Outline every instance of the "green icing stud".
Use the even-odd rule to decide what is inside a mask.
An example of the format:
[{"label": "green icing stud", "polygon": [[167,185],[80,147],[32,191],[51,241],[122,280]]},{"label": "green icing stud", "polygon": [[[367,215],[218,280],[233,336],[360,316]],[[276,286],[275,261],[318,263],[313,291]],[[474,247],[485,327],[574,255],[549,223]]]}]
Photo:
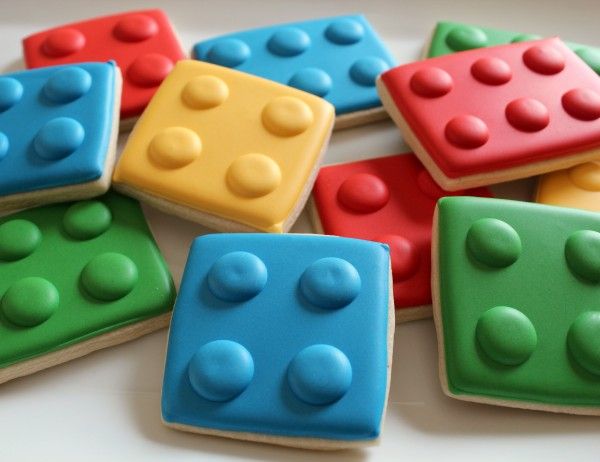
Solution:
[{"label": "green icing stud", "polygon": [[600,375],[600,311],[590,311],[580,314],[574,321],[569,330],[567,339],[570,352],[577,363],[589,372],[596,375]]},{"label": "green icing stud", "polygon": [[81,281],[86,291],[93,297],[102,301],[115,301],[127,295],[134,287],[138,279],[138,270],[134,262],[126,256],[119,253],[109,252],[100,255],[92,259],[85,267],[82,272]]},{"label": "green icing stud", "polygon": [[575,53],[589,66],[598,74],[600,74],[600,50],[584,47],[575,50]]},{"label": "green icing stud", "polygon": [[467,246],[471,254],[476,260],[485,265],[496,268],[501,268],[509,266],[515,262],[520,256],[522,249],[521,241],[519,236],[515,230],[508,224],[500,220],[492,218],[484,218],[478,220],[471,225],[467,235]]},{"label": "green icing stud", "polygon": [[455,51],[463,51],[488,46],[488,39],[486,33],[481,29],[465,25],[463,26],[456,26],[450,31],[446,37],[446,42],[449,47]]},{"label": "green icing stud", "polygon": [[3,296],[1,304],[2,312],[6,318],[14,324],[23,327],[32,327],[40,324],[49,319],[58,308],[59,304],[59,295],[58,291],[54,285],[46,279],[38,277],[28,277],[19,280],[12,284]]},{"label": "green icing stud", "polygon": [[22,259],[34,252],[39,245],[42,239],[41,233],[38,227],[33,223],[27,220],[19,219],[15,219],[7,222],[0,225],[0,260],[10,262]]},{"label": "green icing stud", "polygon": [[72,237],[79,240],[86,240],[94,238],[100,235],[109,228],[112,220],[111,212],[105,204],[96,200],[77,202],[68,208],[63,218],[63,226],[66,232]]},{"label": "green icing stud", "polygon": [[589,230],[574,231],[568,238],[565,245],[565,257],[568,265],[572,272],[588,281],[595,283],[600,282],[600,233]]},{"label": "green icing stud", "polygon": [[542,36],[535,34],[519,34],[511,40],[511,43],[517,43],[536,40],[542,39]]},{"label": "green icing stud", "polygon": [[527,316],[517,309],[504,306],[498,306],[488,310],[482,314],[477,323],[476,336],[480,346],[490,359],[507,366],[517,366],[529,359],[537,345],[537,336],[535,328]]}]

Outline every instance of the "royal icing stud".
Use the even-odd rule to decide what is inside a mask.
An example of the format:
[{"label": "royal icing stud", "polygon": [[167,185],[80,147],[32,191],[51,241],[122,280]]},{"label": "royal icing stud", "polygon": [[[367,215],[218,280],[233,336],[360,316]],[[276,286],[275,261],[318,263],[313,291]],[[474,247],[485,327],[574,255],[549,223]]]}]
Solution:
[{"label": "royal icing stud", "polygon": [[71,203],[56,204],[23,211],[0,219],[0,366],[0,383],[66,362],[94,351],[130,340],[168,325],[175,293],[169,272],[147,226],[139,204],[133,200],[113,193],[95,199]]},{"label": "royal icing stud", "polygon": [[535,201],[543,204],[577,208],[585,209],[596,212],[600,212],[600,164],[596,161],[592,161],[567,169],[549,173],[539,177],[536,193]]},{"label": "royal icing stud", "polygon": [[600,218],[596,213],[515,201],[461,197],[440,199],[434,239],[433,262],[433,288],[434,310],[440,355],[440,376],[445,393],[457,399],[512,407],[578,414],[600,415],[600,312],[597,304],[600,287]]},{"label": "royal icing stud", "polygon": [[93,197],[108,191],[115,159],[120,89],[120,73],[113,63],[86,63],[77,65],[59,66],[0,75],[0,210],[5,211],[54,202]]},{"label": "royal icing stud", "polygon": [[137,117],[141,114],[162,81],[169,73],[177,61],[185,57],[175,33],[165,13],[157,9],[116,14],[60,26],[34,34],[23,39],[23,48],[26,67],[33,68],[90,61],[102,61],[115,60],[123,74],[123,88],[121,104],[121,129],[130,128]]},{"label": "royal icing stud", "polygon": [[334,109],[327,101],[302,91],[244,73],[199,61],[185,60],[179,62],[157,92],[129,138],[114,174],[115,187],[125,193],[147,202],[167,212],[201,223],[214,229],[229,231],[243,231],[286,232],[297,218],[309,194],[323,153],[327,146],[334,119]]},{"label": "royal icing stud", "polygon": [[[413,154],[397,155],[323,167],[319,171],[312,195],[312,218],[317,232],[334,235],[383,242],[390,246],[396,321],[402,322],[431,316],[431,258],[430,253],[432,224],[435,206],[438,199],[449,194],[438,186]],[[460,191],[452,194],[490,196],[490,192],[484,188],[474,190]]]},{"label": "royal icing stud", "polygon": [[381,105],[375,86],[376,76],[395,65],[394,59],[363,15],[334,17],[266,27],[230,34],[199,42],[194,47],[193,54],[196,59],[236,69],[300,89],[324,98],[334,105],[337,114],[336,128],[345,128],[378,120],[387,117]]},{"label": "royal icing stud", "polygon": [[[542,39],[540,35],[521,33],[452,22],[443,21],[438,23],[432,35],[426,55],[428,57],[435,57],[472,49],[516,43]],[[599,75],[600,73],[600,48],[569,42],[563,42]]]},{"label": "royal icing stud", "polygon": [[467,51],[400,66],[382,74],[377,83],[383,103],[409,144],[437,182],[445,189],[453,190],[502,182],[569,167],[600,157],[600,77],[557,38]]},{"label": "royal icing stud", "polygon": [[388,391],[394,321],[391,297],[389,252],[387,246],[377,243],[331,236],[247,234],[216,234],[198,237],[191,247],[170,329],[162,397],[162,417],[166,425],[182,430],[239,439],[315,449],[334,449],[361,446],[376,442],[380,433]]}]

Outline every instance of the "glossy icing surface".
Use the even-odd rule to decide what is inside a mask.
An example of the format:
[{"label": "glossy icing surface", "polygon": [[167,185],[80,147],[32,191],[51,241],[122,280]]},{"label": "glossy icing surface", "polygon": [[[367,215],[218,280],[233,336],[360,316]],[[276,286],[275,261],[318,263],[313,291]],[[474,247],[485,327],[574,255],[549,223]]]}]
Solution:
[{"label": "glossy icing surface", "polygon": [[579,208],[597,212],[600,211],[600,164],[596,162],[588,162],[569,169],[557,171],[540,176],[537,187],[536,196],[536,202],[544,204],[551,205]]},{"label": "glossy icing surface", "polygon": [[366,19],[360,15],[327,18],[273,26],[229,34],[200,42],[195,45],[193,53],[196,59],[230,67],[300,89],[324,98],[333,104],[337,114],[344,114],[381,105],[375,86],[375,79],[382,72],[395,65],[395,60]]},{"label": "glossy icing surface", "polygon": [[[435,57],[476,48],[495,46],[541,39],[541,35],[527,34],[454,22],[443,21],[438,22],[432,36],[429,48],[427,52],[427,57]],[[564,43],[591,67],[596,73],[600,74],[600,48],[565,41]]]},{"label": "glossy icing surface", "polygon": [[600,359],[598,337],[600,318],[597,304],[600,276],[600,219],[598,215],[577,210],[520,202],[478,198],[444,198],[439,204],[439,281],[448,387],[453,394],[525,401],[533,405],[552,404],[575,406],[600,406]]},{"label": "glossy icing surface", "polygon": [[468,194],[489,196],[490,192],[485,188],[448,193],[439,188],[428,173],[412,153],[322,167],[319,172],[313,191],[313,197],[323,230],[327,234],[385,242],[390,246],[394,287],[394,301],[397,309],[431,304],[431,265],[430,258],[431,230],[435,206],[438,199],[446,195]]},{"label": "glossy icing surface", "polygon": [[334,117],[333,107],[322,99],[295,89],[226,68],[199,61],[186,60],[179,62],[154,97],[129,139],[114,173],[114,180],[190,207],[195,210],[209,213],[270,232],[281,232],[285,220],[297,204],[329,136]]},{"label": "glossy icing surface", "polygon": [[579,153],[600,146],[600,81],[597,75],[558,39],[545,40],[479,49],[434,58],[398,67],[384,73],[381,78],[397,107],[413,132],[431,158],[447,177],[452,178],[485,173]]},{"label": "glossy icing surface", "polygon": [[85,63],[72,66],[61,66],[18,72],[0,76],[0,173],[0,195],[4,195],[83,183],[101,178],[109,149],[113,123],[115,84],[115,66],[111,63]]},{"label": "glossy icing surface", "polygon": [[0,219],[0,354],[0,368],[63,348],[116,329],[167,312],[171,309],[175,294],[170,274],[151,235],[140,207],[134,200],[111,192],[94,200],[59,204],[31,209]]},{"label": "glossy icing surface", "polygon": [[27,68],[33,68],[90,61],[103,61],[114,60],[122,71],[123,77],[123,86],[121,108],[121,118],[135,117],[142,112],[162,81],[171,70],[176,62],[185,57],[174,31],[165,13],[158,9],[129,12],[72,23],[39,32],[23,39],[23,49]]},{"label": "glossy icing surface", "polygon": [[162,415],[166,422],[223,430],[291,436],[349,440],[368,440],[378,437],[386,394],[389,253],[386,245],[326,236],[302,235],[215,234],[197,238],[191,247],[171,326],[163,388]]}]

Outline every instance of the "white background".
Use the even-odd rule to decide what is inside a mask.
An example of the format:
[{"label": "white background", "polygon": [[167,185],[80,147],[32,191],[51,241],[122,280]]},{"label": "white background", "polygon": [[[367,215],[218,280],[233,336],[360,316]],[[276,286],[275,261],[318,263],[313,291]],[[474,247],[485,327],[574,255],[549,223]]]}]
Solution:
[{"label": "white background", "polygon": [[[159,407],[166,331],[159,332],[128,344],[95,353],[88,357],[0,386],[0,461],[172,461],[237,461],[242,460],[299,461],[313,457],[320,461],[425,460],[436,459],[485,462],[512,460],[600,460],[600,419],[513,410],[458,402],[442,395],[437,376],[437,355],[433,322],[426,320],[397,326],[390,398],[381,445],[360,451],[316,453],[193,435],[168,429],[161,424]],[[161,4],[138,1],[70,1],[0,0],[0,69],[6,72],[22,68],[20,39],[28,34],[63,23],[126,10],[159,6],[167,11],[187,50],[198,40],[217,34],[253,27],[340,14],[362,12],[371,21],[401,63],[415,59],[437,19],[447,19],[547,35],[559,35],[570,40],[599,45],[600,1],[507,0],[500,2],[472,1],[348,1],[322,0],[287,2],[279,1],[172,1]],[[335,133],[324,162],[331,163],[402,152],[406,149],[391,122]],[[192,237],[207,232],[202,227],[144,208],[178,284]],[[530,199],[532,180],[493,188],[499,196]],[[307,217],[303,214],[293,231],[311,232]]]}]

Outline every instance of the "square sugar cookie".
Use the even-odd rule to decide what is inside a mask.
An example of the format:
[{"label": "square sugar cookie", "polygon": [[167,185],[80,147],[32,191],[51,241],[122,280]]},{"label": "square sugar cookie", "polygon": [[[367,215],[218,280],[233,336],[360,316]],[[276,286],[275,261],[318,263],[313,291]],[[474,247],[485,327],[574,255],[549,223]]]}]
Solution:
[{"label": "square sugar cookie", "polygon": [[434,311],[440,356],[440,378],[445,394],[457,399],[511,407],[576,414],[600,415],[600,313],[598,306],[600,271],[600,215],[591,212],[514,201],[460,197],[452,197],[439,200],[433,243],[433,289]]},{"label": "square sugar cookie", "polygon": [[365,17],[361,15],[351,15],[326,18],[264,27],[225,35],[201,41],[194,46],[193,54],[196,59],[233,68],[300,89],[324,98],[335,106],[336,112],[336,129],[346,128],[388,118],[375,88],[375,80],[378,75],[396,64],[395,60]]},{"label": "square sugar cookie", "polygon": [[[542,39],[538,34],[522,33],[498,29],[447,21],[442,21],[437,23],[428,45],[425,50],[425,57],[435,57],[472,49],[516,43]],[[572,50],[598,74],[600,74],[600,48],[567,41],[564,44]]]},{"label": "square sugar cookie", "polygon": [[217,234],[199,237],[192,243],[170,329],[162,398],[162,416],[166,425],[181,430],[238,439],[313,449],[338,449],[375,444],[380,434],[388,393],[393,342],[394,322],[388,247],[383,244],[337,237],[293,234],[279,235],[257,234]]},{"label": "square sugar cookie", "polygon": [[583,209],[595,212],[600,212],[600,162],[588,162],[568,169],[549,173],[539,177],[536,192],[535,201],[543,204],[577,208]]},{"label": "square sugar cookie", "polygon": [[441,189],[412,153],[409,153],[321,167],[312,193],[311,216],[316,231],[320,233],[383,242],[390,246],[396,323],[431,317],[431,231],[435,206],[438,199],[447,195],[465,195],[492,196],[487,187],[450,193]]},{"label": "square sugar cookie", "polygon": [[93,200],[56,204],[23,211],[0,219],[0,383],[33,373],[76,358],[97,350],[128,341],[168,325],[175,291],[170,274],[149,230],[139,204],[131,199],[112,192]]},{"label": "square sugar cookie", "polygon": [[141,114],[162,81],[172,69],[176,61],[186,57],[166,13],[158,9],[127,12],[66,24],[33,34],[22,40],[26,68],[34,68],[91,61],[103,61],[114,60],[123,73],[123,87],[120,116],[122,129],[130,129],[137,118]]},{"label": "square sugar cookie", "polygon": [[382,74],[378,81],[378,88],[384,104],[408,143],[436,181],[445,189],[454,190],[503,182],[569,167],[600,157],[600,77],[557,38],[544,40],[471,50],[399,66]]},{"label": "square sugar cookie", "polygon": [[130,135],[113,177],[115,188],[165,211],[222,231],[241,231],[286,232],[293,224],[307,200],[323,154],[328,144],[334,117],[333,107],[323,99],[295,89],[241,72],[199,61],[186,60],[179,62],[160,88]]},{"label": "square sugar cookie", "polygon": [[87,198],[104,194],[109,188],[115,159],[121,80],[118,68],[112,63],[86,63],[17,72],[0,76],[0,181],[0,211],[14,210],[48,203]]}]

